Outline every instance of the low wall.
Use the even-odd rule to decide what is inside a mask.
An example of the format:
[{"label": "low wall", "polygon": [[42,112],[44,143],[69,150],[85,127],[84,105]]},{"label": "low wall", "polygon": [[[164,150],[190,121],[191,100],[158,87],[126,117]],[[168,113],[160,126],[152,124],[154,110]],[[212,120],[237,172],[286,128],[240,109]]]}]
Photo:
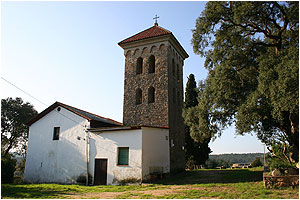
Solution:
[{"label": "low wall", "polygon": [[271,188],[288,187],[290,186],[297,187],[299,186],[299,175],[295,175],[279,176],[272,176],[264,174],[263,177],[264,184],[265,188]]}]

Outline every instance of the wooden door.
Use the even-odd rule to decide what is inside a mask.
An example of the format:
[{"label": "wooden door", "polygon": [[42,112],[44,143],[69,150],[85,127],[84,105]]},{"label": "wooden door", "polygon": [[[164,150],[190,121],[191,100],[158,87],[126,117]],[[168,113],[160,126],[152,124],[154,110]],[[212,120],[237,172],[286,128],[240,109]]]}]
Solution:
[{"label": "wooden door", "polygon": [[107,183],[107,159],[95,159],[95,163],[94,176],[94,185],[106,185]]}]

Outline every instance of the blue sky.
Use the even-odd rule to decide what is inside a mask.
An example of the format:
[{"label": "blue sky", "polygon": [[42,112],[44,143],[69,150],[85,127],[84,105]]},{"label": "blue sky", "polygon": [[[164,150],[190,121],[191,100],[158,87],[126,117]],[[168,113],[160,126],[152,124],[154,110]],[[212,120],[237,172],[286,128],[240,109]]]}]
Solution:
[{"label": "blue sky", "polygon": [[[154,22],[152,18],[157,14],[159,16],[158,23],[162,27],[171,31],[188,53],[190,57],[184,61],[184,86],[189,74],[193,73],[197,80],[204,80],[208,73],[203,67],[204,59],[193,53],[191,44],[192,32],[197,18],[205,6],[205,2],[104,2],[11,2],[1,1],[1,76],[19,87],[46,104],[50,105],[57,101],[106,117],[122,122],[123,101],[124,59],[122,48],[116,44],[122,40],[152,26]],[[263,152],[263,145],[253,136],[234,136],[234,128],[228,128],[223,135],[210,145],[214,154],[225,153]],[[18,90],[1,79],[1,98],[21,96],[25,101],[31,102],[40,113],[46,106]]]}]

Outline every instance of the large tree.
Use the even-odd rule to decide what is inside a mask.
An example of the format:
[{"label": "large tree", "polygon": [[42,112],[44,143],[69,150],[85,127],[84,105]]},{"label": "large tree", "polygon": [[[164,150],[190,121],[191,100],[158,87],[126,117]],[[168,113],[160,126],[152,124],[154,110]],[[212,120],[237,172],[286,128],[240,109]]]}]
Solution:
[{"label": "large tree", "polygon": [[34,107],[29,102],[24,103],[22,99],[18,97],[14,99],[12,98],[2,99],[1,102],[1,155],[6,157],[11,150],[15,150],[13,151],[20,154],[25,154],[28,138],[28,128],[25,123],[38,114]]},{"label": "large tree", "polygon": [[246,133],[256,133],[259,139],[269,145],[275,142],[288,143],[293,149],[293,158],[298,161],[299,149],[299,33],[299,2],[255,2],[208,2],[204,10],[196,22],[192,42],[195,53],[206,57],[205,66],[209,73],[205,83],[205,88],[202,92],[203,99],[199,101],[199,105],[189,113],[192,136],[195,138],[202,137],[202,132],[213,136],[221,134],[224,129],[235,123],[237,133],[242,135]]},{"label": "large tree", "polygon": [[[203,164],[205,164],[205,162],[208,158],[211,151],[208,145],[210,141],[211,137],[206,137],[205,139],[199,140],[195,140],[191,137],[190,133],[190,129],[189,125],[185,122],[185,152],[187,164],[188,168],[191,163],[193,163],[198,165]],[[195,78],[193,74],[190,74],[186,85],[185,93],[185,97],[183,115],[184,119],[188,118],[187,114],[191,108],[192,109],[198,105],[198,96],[199,90],[196,83]]]}]

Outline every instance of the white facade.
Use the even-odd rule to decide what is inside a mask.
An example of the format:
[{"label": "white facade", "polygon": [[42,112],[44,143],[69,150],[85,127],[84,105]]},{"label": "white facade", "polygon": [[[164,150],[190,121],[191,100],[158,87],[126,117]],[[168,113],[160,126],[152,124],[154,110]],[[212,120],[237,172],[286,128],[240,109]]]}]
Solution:
[{"label": "white facade", "polygon": [[[86,119],[62,107],[59,113],[56,108],[51,111],[39,119],[30,126],[27,154],[24,176],[24,181],[32,183],[39,183],[50,182],[71,184],[77,182],[79,177],[86,178],[87,168],[87,142],[85,129],[90,127],[90,122]],[[107,159],[107,172],[106,184],[118,184],[127,180],[135,180],[139,182],[150,179],[150,173],[170,173],[169,142],[169,130],[165,128],[140,127],[125,129],[116,127],[109,130],[93,132],[89,132],[90,137],[88,146],[89,158],[88,168],[89,174],[94,181],[95,169],[95,159]],[[118,147],[129,147],[128,166],[118,166]],[[53,140],[54,127],[60,127],[59,140]]]},{"label": "white facade", "polygon": [[[150,173],[170,173],[169,143],[169,130],[162,128],[141,127],[141,129],[124,130],[104,131],[100,133],[91,135],[90,144],[90,157],[91,157],[89,170],[91,174],[94,172],[95,163],[95,159],[108,159],[107,176],[107,184],[114,184],[131,179],[132,180],[137,180],[138,182],[150,179]],[[128,166],[118,166],[118,147],[129,147],[129,161]]]},{"label": "white facade", "polygon": [[[29,129],[29,133],[27,153],[24,176],[24,181],[36,183],[41,182],[72,183],[76,182],[78,176],[86,174],[86,142],[82,139],[85,138],[84,126],[89,126],[89,121],[61,107],[59,113],[56,108],[31,125]],[[60,127],[60,131],[59,140],[53,140],[53,135],[54,127]],[[77,137],[83,138],[78,141]]]},{"label": "white facade", "polygon": [[142,127],[143,134],[142,135],[142,142],[143,146],[142,151],[142,155],[143,155],[142,159],[143,167],[142,165],[143,171],[143,180],[151,179],[150,178],[150,173],[157,173],[162,174],[170,173],[170,161],[169,138],[169,129],[155,128],[146,127]]}]

